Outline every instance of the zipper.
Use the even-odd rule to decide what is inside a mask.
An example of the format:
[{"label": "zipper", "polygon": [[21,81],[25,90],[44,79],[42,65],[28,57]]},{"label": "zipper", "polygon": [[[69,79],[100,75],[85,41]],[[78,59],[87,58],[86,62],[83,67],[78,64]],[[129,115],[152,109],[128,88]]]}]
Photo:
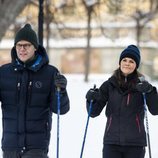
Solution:
[{"label": "zipper", "polygon": [[136,114],[136,121],[139,132],[140,133],[141,133],[140,120],[138,114]]},{"label": "zipper", "polygon": [[125,77],[125,84],[127,81],[127,77]]}]

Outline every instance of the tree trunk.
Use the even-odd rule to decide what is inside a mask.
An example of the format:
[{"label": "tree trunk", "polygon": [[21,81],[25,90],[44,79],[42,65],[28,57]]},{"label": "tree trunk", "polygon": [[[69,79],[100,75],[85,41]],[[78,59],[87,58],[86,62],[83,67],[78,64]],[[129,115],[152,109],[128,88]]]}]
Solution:
[{"label": "tree trunk", "polygon": [[88,22],[87,26],[88,24],[87,30],[88,28],[87,33],[87,47],[86,51],[85,66],[85,82],[88,82],[88,78],[90,67],[90,59],[91,49],[90,45],[91,35],[91,20],[92,10],[92,6],[88,7],[88,11],[87,9],[88,15]]}]

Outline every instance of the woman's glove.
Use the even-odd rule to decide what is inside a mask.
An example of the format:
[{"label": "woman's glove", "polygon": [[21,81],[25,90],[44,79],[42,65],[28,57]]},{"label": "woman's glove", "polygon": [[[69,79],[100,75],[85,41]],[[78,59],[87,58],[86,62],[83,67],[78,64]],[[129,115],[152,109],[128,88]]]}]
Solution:
[{"label": "woman's glove", "polygon": [[89,101],[93,100],[93,101],[98,99],[99,97],[99,89],[97,88],[93,89],[91,89],[87,92],[86,97],[87,100]]},{"label": "woman's glove", "polygon": [[136,89],[141,92],[144,93],[148,93],[152,91],[153,90],[153,86],[148,82],[145,80],[141,82],[136,85]]}]

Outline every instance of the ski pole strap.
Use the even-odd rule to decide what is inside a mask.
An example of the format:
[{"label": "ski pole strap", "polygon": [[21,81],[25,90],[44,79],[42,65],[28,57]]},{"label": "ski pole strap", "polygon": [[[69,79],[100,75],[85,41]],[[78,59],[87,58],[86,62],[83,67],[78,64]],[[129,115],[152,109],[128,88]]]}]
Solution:
[{"label": "ski pole strap", "polygon": [[82,146],[81,151],[80,158],[82,158],[83,153],[85,144],[86,137],[89,123],[89,120],[92,109],[93,100],[91,100],[90,103],[89,108],[87,121],[84,135]]}]

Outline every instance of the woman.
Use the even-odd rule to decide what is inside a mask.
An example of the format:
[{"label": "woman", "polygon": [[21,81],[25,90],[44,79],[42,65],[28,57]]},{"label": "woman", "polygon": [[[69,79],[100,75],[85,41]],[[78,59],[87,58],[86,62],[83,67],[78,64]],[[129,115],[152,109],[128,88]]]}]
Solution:
[{"label": "woman", "polygon": [[87,100],[87,111],[89,108],[89,102],[93,99],[93,103],[92,110],[90,116],[94,117],[98,116],[106,105],[106,114],[107,120],[104,137],[103,158],[144,158],[145,154],[145,147],[147,144],[146,140],[146,136],[144,124],[144,102],[143,98],[142,93],[146,93],[146,99],[148,108],[151,114],[156,115],[158,114],[158,97],[157,92],[155,87],[154,87],[146,81],[140,82],[139,77],[143,76],[137,71],[140,63],[140,52],[138,48],[134,45],[129,45],[121,54],[119,60],[119,67],[109,79],[103,83],[99,89],[91,89],[87,92],[86,96]]}]

